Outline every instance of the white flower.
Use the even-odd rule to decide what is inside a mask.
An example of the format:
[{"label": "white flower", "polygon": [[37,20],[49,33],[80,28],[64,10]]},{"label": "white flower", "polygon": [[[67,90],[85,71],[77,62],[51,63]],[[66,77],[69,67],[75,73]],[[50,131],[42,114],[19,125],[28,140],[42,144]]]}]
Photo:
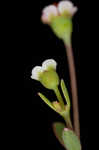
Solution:
[{"label": "white flower", "polygon": [[42,63],[42,66],[37,66],[33,68],[31,78],[39,81],[39,77],[42,72],[43,74],[43,72],[48,70],[50,68],[54,69],[55,71],[56,69],[57,64],[55,60],[51,59],[48,59],[46,60]]},{"label": "white flower", "polygon": [[66,0],[59,2],[57,6],[54,5],[50,5],[44,8],[43,11],[41,19],[43,23],[45,23],[49,24],[51,22],[52,18],[57,17],[55,16],[65,15],[63,14],[67,15],[66,14],[72,17],[76,12],[77,11],[77,7],[74,6],[73,3],[67,0]]},{"label": "white flower", "polygon": [[66,12],[72,16],[76,13],[77,9],[78,8],[74,6],[72,2],[68,1],[63,1],[59,2],[58,6],[58,10],[60,14],[64,14]]}]

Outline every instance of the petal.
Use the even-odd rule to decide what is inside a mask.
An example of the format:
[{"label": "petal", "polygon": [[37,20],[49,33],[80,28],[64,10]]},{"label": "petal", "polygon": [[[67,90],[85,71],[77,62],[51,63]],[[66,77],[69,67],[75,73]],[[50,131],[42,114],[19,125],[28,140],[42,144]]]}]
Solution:
[{"label": "petal", "polygon": [[39,74],[42,73],[42,67],[38,66],[37,66],[33,68],[31,78],[39,81]]},{"label": "petal", "polygon": [[58,10],[60,14],[64,14],[62,13],[66,12],[73,16],[76,11],[77,11],[77,7],[74,7],[73,3],[69,1],[61,1],[58,5]]},{"label": "petal", "polygon": [[43,13],[41,18],[43,23],[49,23],[51,19],[52,16],[57,16],[58,14],[57,7],[53,5],[50,5],[48,6],[43,9]]},{"label": "petal", "polygon": [[43,71],[48,70],[49,67],[50,69],[50,67],[56,70],[56,68],[57,64],[55,60],[51,59],[47,59],[49,60],[45,60],[42,64],[42,67]]},{"label": "petal", "polygon": [[74,7],[71,12],[72,16],[77,12],[78,8],[76,7]]}]

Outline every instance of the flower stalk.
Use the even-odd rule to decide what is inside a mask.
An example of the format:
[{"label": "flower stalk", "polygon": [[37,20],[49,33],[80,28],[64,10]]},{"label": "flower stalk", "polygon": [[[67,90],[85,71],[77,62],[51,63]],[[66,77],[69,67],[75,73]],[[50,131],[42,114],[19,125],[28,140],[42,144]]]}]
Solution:
[{"label": "flower stalk", "polygon": [[80,139],[80,130],[79,117],[78,102],[77,87],[76,74],[75,70],[74,59],[72,50],[72,46],[71,45],[67,45],[65,42],[66,51],[68,62],[69,67],[70,77],[71,90],[72,96],[73,110],[73,114],[74,128],[75,132]]},{"label": "flower stalk", "polygon": [[72,122],[71,121],[70,112],[68,112],[68,114],[64,116],[64,119],[66,123],[67,128],[71,129],[72,131],[73,129]]},{"label": "flower stalk", "polygon": [[55,94],[56,94],[57,98],[58,99],[63,110],[64,110],[64,104],[63,99],[57,86],[54,90]]}]

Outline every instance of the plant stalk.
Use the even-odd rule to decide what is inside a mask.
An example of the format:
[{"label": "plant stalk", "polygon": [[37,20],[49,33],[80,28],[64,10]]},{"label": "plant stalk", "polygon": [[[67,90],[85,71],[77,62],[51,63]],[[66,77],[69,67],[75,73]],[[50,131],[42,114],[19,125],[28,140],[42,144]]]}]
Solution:
[{"label": "plant stalk", "polygon": [[69,69],[70,77],[71,89],[72,97],[73,111],[73,116],[74,128],[75,132],[80,139],[80,128],[79,117],[78,102],[77,86],[76,76],[75,67],[73,53],[71,44],[69,45],[65,44],[67,57],[68,61]]}]

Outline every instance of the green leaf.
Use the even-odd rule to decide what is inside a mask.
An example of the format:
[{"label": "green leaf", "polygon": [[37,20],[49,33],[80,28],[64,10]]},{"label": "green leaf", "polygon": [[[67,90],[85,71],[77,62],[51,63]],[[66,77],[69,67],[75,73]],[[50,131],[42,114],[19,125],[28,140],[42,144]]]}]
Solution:
[{"label": "green leaf", "polygon": [[68,106],[70,107],[70,100],[69,96],[68,91],[65,84],[63,78],[61,81],[61,88],[65,98]]},{"label": "green leaf", "polygon": [[78,138],[73,131],[66,128],[65,128],[63,132],[62,138],[63,138],[64,143],[65,147],[69,150],[81,150],[81,146],[80,142]]},{"label": "green leaf", "polygon": [[45,97],[42,93],[38,93],[38,94],[43,101],[51,108],[55,111],[56,111],[56,110],[53,105],[50,101],[50,100]]},{"label": "green leaf", "polygon": [[62,137],[63,129],[64,131],[65,125],[63,123],[57,122],[55,123],[53,123],[53,130],[56,137],[63,146],[65,147]]}]

